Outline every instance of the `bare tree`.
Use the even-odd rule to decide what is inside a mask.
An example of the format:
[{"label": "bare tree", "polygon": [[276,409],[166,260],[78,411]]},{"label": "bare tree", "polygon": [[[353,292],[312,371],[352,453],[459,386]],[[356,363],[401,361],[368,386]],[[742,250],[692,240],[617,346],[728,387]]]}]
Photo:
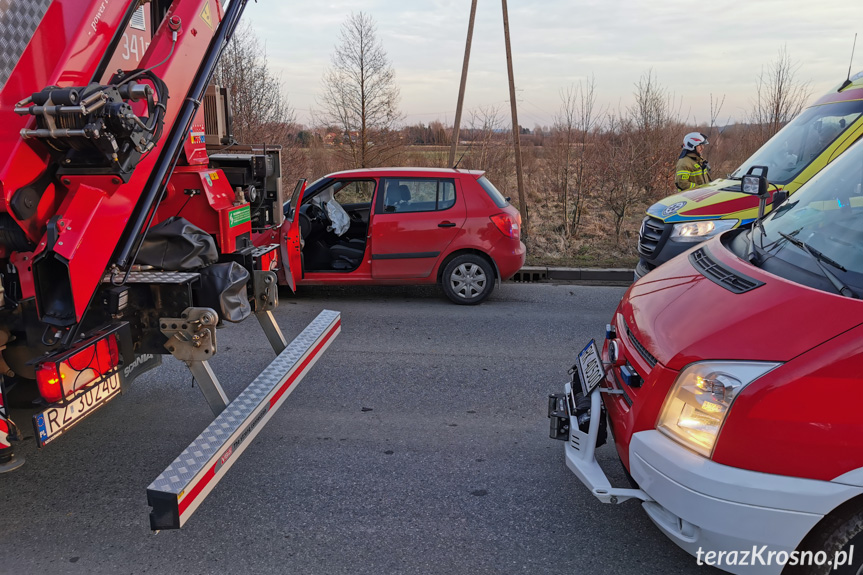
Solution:
[{"label": "bare tree", "polygon": [[305,156],[296,144],[297,125],[294,112],[284,95],[281,79],[271,73],[268,66],[266,49],[254,32],[249,23],[238,28],[223,52],[213,76],[213,83],[228,88],[233,118],[233,134],[237,141],[246,144],[282,145],[283,176],[301,175],[305,167]]},{"label": "bare tree", "polygon": [[323,94],[320,99],[326,123],[336,124],[344,131],[340,149],[346,150],[354,167],[374,167],[389,163],[402,152],[401,134],[395,127],[402,118],[398,108],[399,90],[395,82],[395,73],[376,33],[376,26],[370,16],[360,12],[349,17],[342,27],[338,44],[332,57],[332,67],[326,71],[323,80]]},{"label": "bare tree", "polygon": [[266,46],[262,44],[248,23],[236,30],[231,41],[224,50],[212,81],[230,91],[234,134],[240,142],[262,143],[268,140],[281,142],[287,139],[295,122],[295,116],[283,94],[281,80],[270,72],[267,61]]},{"label": "bare tree", "polygon": [[750,114],[750,123],[754,124],[758,131],[760,143],[765,142],[802,111],[811,94],[809,83],[798,81],[797,75],[800,65],[792,60],[784,45],[775,60],[763,68],[757,80],[755,97]]}]

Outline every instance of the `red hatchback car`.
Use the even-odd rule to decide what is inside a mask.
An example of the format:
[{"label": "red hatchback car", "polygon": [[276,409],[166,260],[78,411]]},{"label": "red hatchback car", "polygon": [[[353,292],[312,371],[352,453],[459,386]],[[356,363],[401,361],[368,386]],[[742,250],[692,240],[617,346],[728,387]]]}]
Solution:
[{"label": "red hatchback car", "polygon": [[[289,202],[285,204],[285,222],[279,230],[283,261],[288,262],[287,268],[279,271],[280,281],[294,289],[298,285],[398,285],[439,283],[447,297],[457,304],[479,304],[491,294],[497,280],[507,280],[524,265],[526,248],[520,240],[521,215],[480,171],[424,168],[380,168],[345,171],[328,175],[306,187],[304,179],[298,183]],[[256,244],[275,240],[276,230],[257,239]]]}]

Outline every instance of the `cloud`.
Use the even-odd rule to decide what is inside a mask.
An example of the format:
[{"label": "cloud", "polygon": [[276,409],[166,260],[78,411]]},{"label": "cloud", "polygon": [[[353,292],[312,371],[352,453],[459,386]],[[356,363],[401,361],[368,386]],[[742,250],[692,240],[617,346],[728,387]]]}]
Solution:
[{"label": "cloud", "polygon": [[[855,28],[863,18],[863,3],[840,0],[758,0],[715,0],[706,4],[680,0],[649,2],[642,0],[521,0],[508,3],[518,98],[526,113],[547,124],[560,105],[559,91],[587,76],[595,76],[599,100],[613,106],[631,101],[634,84],[648,71],[699,120],[707,117],[711,95],[727,97],[724,112],[740,118],[752,98],[758,74],[784,47],[799,66],[798,79],[810,82],[817,96],[845,79]],[[378,35],[393,64],[401,90],[403,111],[411,118],[455,110],[470,4],[465,0],[430,0],[424,1],[366,0],[360,8],[377,21]],[[338,41],[339,26],[359,7],[355,2],[289,2],[249,4],[245,12],[266,45],[273,70],[281,73],[292,104],[299,109],[311,107],[320,88],[320,78]],[[466,107],[498,105],[509,101],[500,4],[479,2],[466,95]],[[858,57],[854,72],[863,68],[863,57]]]}]

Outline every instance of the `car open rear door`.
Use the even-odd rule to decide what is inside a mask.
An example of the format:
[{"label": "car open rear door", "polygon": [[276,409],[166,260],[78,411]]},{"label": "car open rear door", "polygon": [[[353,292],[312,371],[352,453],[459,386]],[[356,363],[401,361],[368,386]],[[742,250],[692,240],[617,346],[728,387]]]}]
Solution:
[{"label": "car open rear door", "polygon": [[285,220],[282,225],[282,231],[280,240],[281,258],[285,265],[284,278],[292,291],[296,291],[297,281],[302,278],[301,238],[299,220],[299,209],[306,186],[306,179],[300,179],[297,183],[291,197],[290,203],[285,215]]}]

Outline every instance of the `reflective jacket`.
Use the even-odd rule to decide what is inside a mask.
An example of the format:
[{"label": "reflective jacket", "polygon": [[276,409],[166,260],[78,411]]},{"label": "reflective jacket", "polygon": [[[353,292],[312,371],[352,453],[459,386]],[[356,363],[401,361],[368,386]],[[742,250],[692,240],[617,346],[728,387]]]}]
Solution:
[{"label": "reflective jacket", "polygon": [[695,151],[685,153],[677,162],[676,168],[675,183],[678,189],[682,191],[702,186],[710,182],[709,167],[707,161],[701,158]]}]

